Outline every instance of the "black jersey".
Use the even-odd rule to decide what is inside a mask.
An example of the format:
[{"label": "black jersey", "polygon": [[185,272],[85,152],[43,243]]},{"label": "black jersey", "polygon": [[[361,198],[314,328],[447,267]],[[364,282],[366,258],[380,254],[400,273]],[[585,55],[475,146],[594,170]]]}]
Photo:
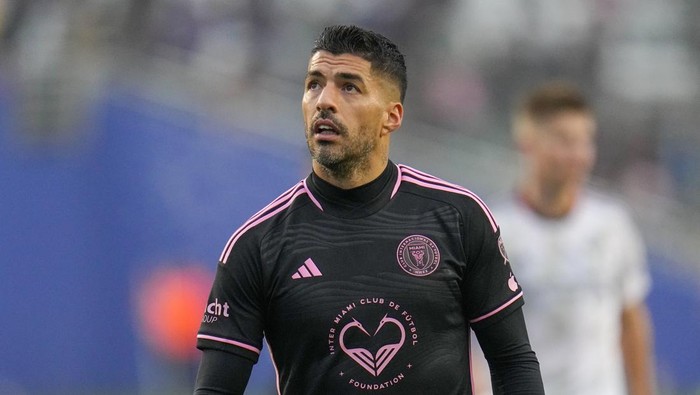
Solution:
[{"label": "black jersey", "polygon": [[390,164],[377,180],[353,190],[340,190],[311,174],[244,223],[232,236],[223,251],[198,337],[198,349],[219,349],[257,361],[265,337],[278,373],[278,383],[281,394],[353,394],[377,390],[383,394],[471,394],[469,343],[469,327],[486,326],[522,305],[522,292],[513,275],[502,244],[497,223],[481,199],[468,190],[406,166]]}]

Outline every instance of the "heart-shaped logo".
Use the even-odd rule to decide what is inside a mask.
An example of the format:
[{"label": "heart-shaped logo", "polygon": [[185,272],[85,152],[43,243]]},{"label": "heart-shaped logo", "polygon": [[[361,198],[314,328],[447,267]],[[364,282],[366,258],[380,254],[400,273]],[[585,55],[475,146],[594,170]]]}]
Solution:
[{"label": "heart-shaped logo", "polygon": [[[339,338],[341,349],[357,363],[375,377],[381,374],[382,372],[394,357],[398,351],[403,346],[405,339],[405,331],[403,325],[397,320],[386,315],[380,321],[374,334],[370,335],[359,321],[354,319],[343,327],[340,333]],[[369,337],[375,337],[382,327],[387,324],[391,324],[395,325],[399,328],[401,335],[398,343],[392,343],[384,345],[373,355],[369,350],[360,347],[352,348],[346,347],[344,338],[347,331],[353,328],[357,329],[364,333]]]}]

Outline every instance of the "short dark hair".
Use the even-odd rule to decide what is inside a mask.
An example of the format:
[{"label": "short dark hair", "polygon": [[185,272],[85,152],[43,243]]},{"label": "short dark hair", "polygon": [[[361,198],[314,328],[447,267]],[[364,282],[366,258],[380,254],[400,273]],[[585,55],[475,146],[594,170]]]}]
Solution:
[{"label": "short dark hair", "polygon": [[326,27],[321,33],[317,39],[311,53],[313,54],[321,50],[327,51],[335,55],[350,54],[358,56],[370,62],[372,70],[381,74],[396,83],[399,89],[401,103],[404,100],[407,88],[407,75],[404,57],[395,43],[380,34],[352,25],[335,25]]},{"label": "short dark hair", "polygon": [[574,84],[564,81],[552,81],[539,86],[522,99],[518,107],[517,112],[518,116],[527,116],[536,121],[543,121],[557,114],[565,111],[588,112],[592,111],[586,99],[583,94]]}]

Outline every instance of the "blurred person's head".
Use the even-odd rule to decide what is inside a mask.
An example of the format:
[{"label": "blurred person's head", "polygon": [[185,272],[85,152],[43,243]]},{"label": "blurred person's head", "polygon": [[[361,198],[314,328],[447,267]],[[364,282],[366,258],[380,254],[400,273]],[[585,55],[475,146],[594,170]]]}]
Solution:
[{"label": "blurred person's head", "polygon": [[526,190],[530,188],[536,188],[541,192],[552,197],[563,194],[576,194],[587,179],[593,167],[596,156],[595,138],[596,130],[596,122],[592,109],[581,92],[574,86],[565,82],[551,82],[538,87],[525,96],[517,108],[514,116],[513,131],[515,141],[524,161],[523,165],[524,177],[521,187]]},{"label": "blurred person's head", "polygon": [[344,187],[353,187],[372,180],[383,171],[388,160],[390,134],[401,126],[403,115],[403,101],[406,89],[406,69],[403,56],[395,44],[382,35],[354,26],[332,26],[324,29],[316,41],[308,66],[302,103],[307,143],[310,151],[315,172],[325,178],[337,181]]}]

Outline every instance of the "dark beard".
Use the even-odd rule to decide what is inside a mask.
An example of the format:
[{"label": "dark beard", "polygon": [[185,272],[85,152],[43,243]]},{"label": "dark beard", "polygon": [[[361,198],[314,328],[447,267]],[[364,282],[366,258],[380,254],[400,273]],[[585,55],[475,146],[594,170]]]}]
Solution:
[{"label": "dark beard", "polygon": [[368,156],[372,148],[369,144],[365,144],[356,152],[349,152],[345,151],[338,154],[333,154],[323,149],[323,144],[319,144],[315,151],[309,147],[312,158],[321,166],[324,172],[336,179],[349,179],[353,175],[364,170],[368,167]]},{"label": "dark beard", "polygon": [[[351,145],[344,150],[338,153],[333,153],[323,148],[327,144],[322,142],[316,144],[315,149],[310,140],[314,134],[312,129],[307,130],[308,138],[307,143],[311,157],[321,166],[323,171],[328,175],[336,179],[348,179],[355,174],[363,171],[367,169],[369,165],[369,156],[374,148],[370,142],[366,141],[359,141],[357,145]],[[318,117],[320,119],[329,119],[333,121],[338,128],[338,133],[345,138],[349,138],[350,134],[345,126],[333,119],[332,114],[325,112],[321,112]]]},{"label": "dark beard", "polygon": [[366,168],[362,165],[368,161],[364,160],[361,162],[349,158],[345,160],[324,160],[323,155],[315,157],[316,162],[320,164],[324,172],[331,176],[333,179],[344,180],[349,179],[356,173],[360,171],[364,168]]}]

